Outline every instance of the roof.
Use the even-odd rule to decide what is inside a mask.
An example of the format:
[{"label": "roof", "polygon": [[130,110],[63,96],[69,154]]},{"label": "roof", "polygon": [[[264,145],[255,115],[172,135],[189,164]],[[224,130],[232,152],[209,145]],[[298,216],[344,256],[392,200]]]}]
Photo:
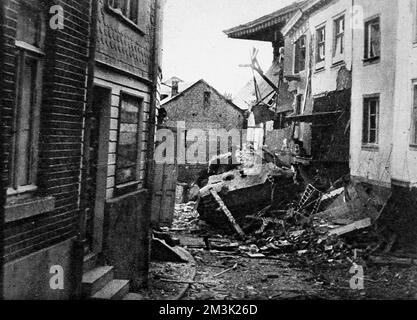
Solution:
[{"label": "roof", "polygon": [[306,1],[299,1],[291,4],[272,13],[259,18],[250,22],[229,29],[224,31],[227,36],[231,38],[242,39],[250,39],[259,40],[256,34],[263,30],[272,28],[278,25],[284,26],[287,22],[294,14]]},{"label": "roof", "polygon": [[[172,88],[172,79],[179,79],[175,77],[169,79],[168,80],[161,83],[160,94],[168,96],[169,97],[163,100],[167,100],[171,98]],[[192,82],[183,82],[182,80],[178,82],[178,92],[180,93],[185,90],[191,86],[196,83],[196,81]]]},{"label": "roof", "polygon": [[210,88],[212,91],[220,97],[231,106],[242,114],[244,114],[244,110],[243,110],[236,105],[231,101],[226,99],[222,94],[210,85],[203,79],[200,79],[187,88],[176,96],[166,99],[161,102],[162,106],[163,107],[175,100],[176,100],[181,97],[186,93],[199,84],[203,84]]},{"label": "roof", "polygon": [[305,2],[304,2],[299,11],[294,15],[290,19],[282,30],[282,35],[286,36],[295,28],[299,27],[306,19],[311,13],[329,3],[333,1],[334,0],[310,0]]},{"label": "roof", "polygon": [[[248,106],[244,109],[249,109],[256,101],[254,84],[252,80],[241,89],[237,95],[234,101],[238,101],[242,104],[246,104]],[[284,112],[288,111],[293,110],[293,96],[288,90],[288,83],[282,83],[280,90],[278,109],[279,112]],[[275,91],[263,78],[257,77],[257,81],[260,95],[260,99],[267,98],[263,101],[266,103],[272,98]],[[277,59],[270,67],[266,73],[266,77],[271,80],[274,84],[278,84],[280,76],[280,72],[282,67]]]}]

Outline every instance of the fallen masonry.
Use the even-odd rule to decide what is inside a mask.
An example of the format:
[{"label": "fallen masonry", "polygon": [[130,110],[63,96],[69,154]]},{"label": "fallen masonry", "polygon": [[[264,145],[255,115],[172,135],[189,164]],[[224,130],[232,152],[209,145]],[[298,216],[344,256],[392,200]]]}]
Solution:
[{"label": "fallen masonry", "polygon": [[[357,257],[366,258],[382,250],[389,251],[394,242],[380,236],[377,222],[390,198],[390,194],[371,190],[364,184],[343,177],[326,189],[313,183],[304,184],[296,179],[294,170],[284,166],[280,167],[275,163],[262,160],[244,164],[230,171],[209,177],[206,185],[200,189],[198,202],[178,205],[176,214],[180,221],[170,230],[175,231],[191,231],[203,234],[204,242],[194,246],[209,250],[234,252],[252,258],[270,258],[285,254],[293,254],[305,263],[328,263],[332,264],[353,263]],[[219,244],[219,238],[227,242]]]}]

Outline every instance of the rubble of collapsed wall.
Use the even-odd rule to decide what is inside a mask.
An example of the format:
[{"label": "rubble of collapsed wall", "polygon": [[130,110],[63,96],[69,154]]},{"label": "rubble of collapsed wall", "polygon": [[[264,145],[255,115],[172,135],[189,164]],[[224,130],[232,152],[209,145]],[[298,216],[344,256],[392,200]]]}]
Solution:
[{"label": "rubble of collapsed wall", "polygon": [[[391,190],[377,187],[352,179],[348,174],[333,182],[319,177],[306,182],[292,167],[286,166],[270,153],[265,153],[261,156],[249,149],[242,152],[241,164],[232,170],[209,176],[206,184],[200,188],[198,202],[182,205],[187,211],[182,227],[192,224],[194,232],[202,232],[208,238],[207,234],[221,234],[230,239],[230,244],[218,250],[235,250],[254,258],[292,253],[305,263],[351,263],[354,256],[359,255],[363,258],[375,257],[376,254],[391,252],[399,243],[400,233],[404,231],[405,221],[410,221],[409,214],[415,218],[416,198],[402,189],[403,197],[392,197]],[[404,203],[407,203],[408,216],[398,219],[396,224],[392,220],[404,214]],[[408,241],[416,236],[415,230],[408,230]],[[400,210],[398,201],[403,202]],[[178,212],[178,217],[184,213]]]}]

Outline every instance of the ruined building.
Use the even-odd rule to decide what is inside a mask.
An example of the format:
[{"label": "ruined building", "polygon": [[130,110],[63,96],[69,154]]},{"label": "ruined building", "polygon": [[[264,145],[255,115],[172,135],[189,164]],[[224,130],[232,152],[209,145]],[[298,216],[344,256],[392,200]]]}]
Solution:
[{"label": "ruined building", "polygon": [[[417,93],[416,78],[417,4],[415,0],[381,1],[310,0],[300,3],[284,26],[276,26],[275,30],[283,39],[280,45],[284,47],[284,78],[294,96],[293,111],[285,120],[292,125],[291,139],[300,141],[307,157],[295,157],[293,161],[318,168],[333,181],[349,172],[352,180],[366,184],[370,195],[381,205],[387,202],[387,194],[391,193],[392,197],[387,207],[396,221],[393,225],[407,225],[414,230],[416,225],[416,180],[417,174],[416,133],[416,99]],[[261,21],[270,19],[271,15],[252,21],[248,26],[255,25]],[[236,36],[229,30],[229,37],[245,38],[244,33]],[[266,26],[259,28],[264,37],[268,34]],[[397,233],[404,233],[397,227]]]}]

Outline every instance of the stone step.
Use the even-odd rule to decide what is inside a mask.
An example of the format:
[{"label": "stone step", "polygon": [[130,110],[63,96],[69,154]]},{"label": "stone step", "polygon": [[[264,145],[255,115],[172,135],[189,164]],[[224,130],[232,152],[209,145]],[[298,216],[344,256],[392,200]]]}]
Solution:
[{"label": "stone step", "polygon": [[89,297],[93,295],[106,286],[110,282],[112,281],[114,276],[113,273],[113,266],[103,266],[95,268],[88,272],[84,273],[82,281],[82,288],[84,297]]},{"label": "stone step", "polygon": [[141,294],[133,293],[128,293],[123,299],[123,300],[140,301],[144,300],[144,298]]},{"label": "stone step", "polygon": [[86,273],[94,269],[98,264],[98,254],[92,253],[90,253],[84,257],[83,270],[84,273]]},{"label": "stone step", "polygon": [[113,280],[110,282],[99,291],[92,296],[91,299],[96,300],[122,300],[129,292],[129,281],[127,280]]}]

